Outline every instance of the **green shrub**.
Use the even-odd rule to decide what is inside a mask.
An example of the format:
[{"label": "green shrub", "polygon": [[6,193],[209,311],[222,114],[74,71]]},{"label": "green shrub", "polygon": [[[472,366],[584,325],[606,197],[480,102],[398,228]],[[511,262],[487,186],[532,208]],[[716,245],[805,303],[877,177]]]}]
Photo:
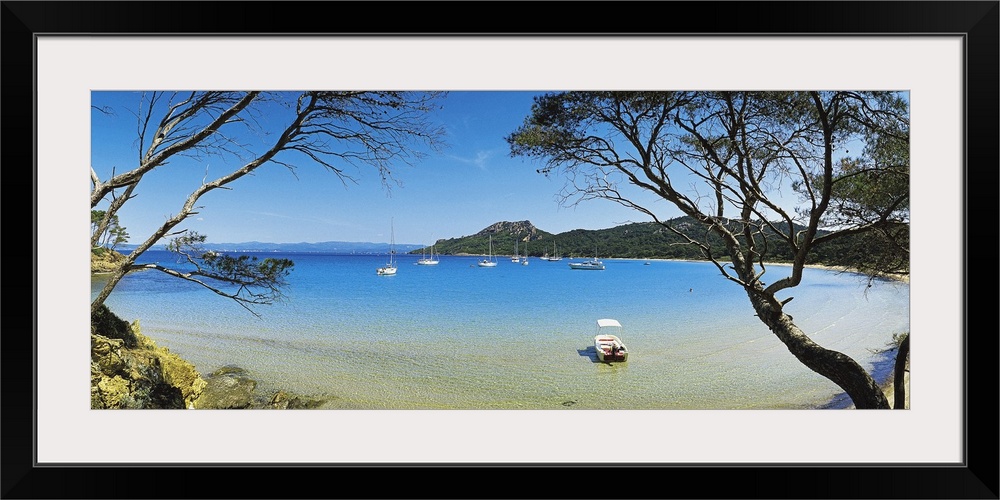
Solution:
[{"label": "green shrub", "polygon": [[133,348],[139,345],[138,339],[128,323],[117,316],[108,309],[106,305],[101,305],[100,309],[92,315],[91,322],[92,333],[104,336],[104,337],[123,340],[126,348]]}]

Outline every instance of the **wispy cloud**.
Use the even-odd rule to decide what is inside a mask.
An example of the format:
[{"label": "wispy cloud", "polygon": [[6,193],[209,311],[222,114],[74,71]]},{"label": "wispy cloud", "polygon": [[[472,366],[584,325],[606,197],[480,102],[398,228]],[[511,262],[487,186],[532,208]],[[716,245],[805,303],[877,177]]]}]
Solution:
[{"label": "wispy cloud", "polygon": [[464,164],[472,165],[483,171],[487,171],[489,161],[494,155],[494,151],[485,150],[481,150],[476,152],[474,157],[471,158],[467,157],[452,156],[450,157]]}]

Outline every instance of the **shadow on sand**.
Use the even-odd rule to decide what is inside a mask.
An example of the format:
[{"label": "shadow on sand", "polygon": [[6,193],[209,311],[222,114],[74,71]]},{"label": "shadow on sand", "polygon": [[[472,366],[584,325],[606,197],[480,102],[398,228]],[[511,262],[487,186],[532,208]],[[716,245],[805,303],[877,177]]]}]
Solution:
[{"label": "shadow on sand", "polygon": [[582,357],[588,357],[593,363],[597,363],[610,365],[613,363],[609,362],[602,361],[598,358],[595,346],[590,346],[584,349],[578,349],[578,354]]}]

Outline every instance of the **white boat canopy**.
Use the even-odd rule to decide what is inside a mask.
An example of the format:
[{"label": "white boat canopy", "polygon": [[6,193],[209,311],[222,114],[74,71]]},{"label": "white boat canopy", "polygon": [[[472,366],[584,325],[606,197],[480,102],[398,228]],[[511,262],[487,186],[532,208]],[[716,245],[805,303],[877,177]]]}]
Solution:
[{"label": "white boat canopy", "polygon": [[622,328],[622,326],[617,320],[605,318],[606,319],[598,319],[597,324],[598,328],[609,327],[613,327]]}]

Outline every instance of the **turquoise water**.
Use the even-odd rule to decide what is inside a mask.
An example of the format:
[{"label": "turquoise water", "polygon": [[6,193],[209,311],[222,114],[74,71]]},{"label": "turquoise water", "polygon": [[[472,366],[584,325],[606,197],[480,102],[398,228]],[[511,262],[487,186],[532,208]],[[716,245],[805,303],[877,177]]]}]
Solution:
[{"label": "turquoise water", "polygon": [[[416,266],[417,256],[400,256],[397,276],[376,276],[375,269],[387,261],[383,255],[258,254],[295,260],[285,302],[259,308],[260,319],[230,300],[158,272],[144,271],[126,276],[106,302],[123,320],[139,320],[144,334],[192,362],[203,375],[230,363],[247,369],[264,392],[280,389],[307,395],[336,396],[326,408],[367,409],[782,409],[819,407],[841,392],[835,384],[803,367],[754,315],[746,296],[711,264],[673,261],[605,260],[605,271],[570,270],[568,258],[555,263],[532,258],[528,267],[500,258],[497,268],[477,268],[476,257],[441,256],[439,266]],[[821,345],[846,353],[871,370],[876,359],[870,350],[884,347],[893,334],[909,330],[909,286],[884,280],[869,288],[855,275],[808,269],[803,284],[786,294],[795,298],[786,307],[799,326]],[[622,336],[630,352],[628,362],[609,365],[597,362],[592,346],[598,318],[616,318],[624,325]],[[771,266],[764,280],[771,282],[787,274],[789,267]],[[169,252],[148,252],[144,259],[174,263]],[[94,295],[102,284],[99,277],[93,280]]]}]

